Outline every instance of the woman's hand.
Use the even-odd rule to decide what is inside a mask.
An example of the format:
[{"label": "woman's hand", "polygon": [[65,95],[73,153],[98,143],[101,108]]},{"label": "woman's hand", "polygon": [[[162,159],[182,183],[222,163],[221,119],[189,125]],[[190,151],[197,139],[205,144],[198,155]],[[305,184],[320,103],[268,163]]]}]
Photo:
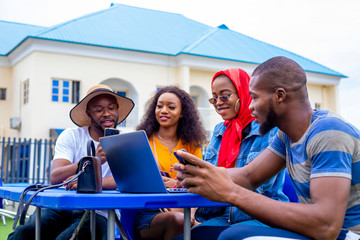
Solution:
[{"label": "woman's hand", "polygon": [[177,181],[171,178],[170,178],[163,176],[162,177],[162,178],[167,189],[168,188],[173,188],[175,185],[176,187]]}]

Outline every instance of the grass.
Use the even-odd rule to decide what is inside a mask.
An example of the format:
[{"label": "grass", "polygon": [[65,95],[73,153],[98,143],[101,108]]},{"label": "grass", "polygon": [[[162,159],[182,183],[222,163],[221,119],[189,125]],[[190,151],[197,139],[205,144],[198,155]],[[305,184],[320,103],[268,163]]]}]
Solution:
[{"label": "grass", "polygon": [[12,227],[14,220],[11,218],[7,218],[6,216],[6,226],[3,225],[3,222],[1,218],[0,219],[0,240],[6,240],[8,236],[13,230],[12,231]]}]

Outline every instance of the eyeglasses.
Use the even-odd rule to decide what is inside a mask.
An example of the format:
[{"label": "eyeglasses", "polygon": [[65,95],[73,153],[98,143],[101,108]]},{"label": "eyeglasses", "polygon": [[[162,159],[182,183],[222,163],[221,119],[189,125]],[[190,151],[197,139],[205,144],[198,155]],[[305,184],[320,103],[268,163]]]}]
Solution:
[{"label": "eyeglasses", "polygon": [[219,98],[223,103],[224,103],[230,100],[228,99],[235,93],[231,93],[229,94],[217,97],[210,98],[209,101],[211,104],[215,105],[217,102]]}]

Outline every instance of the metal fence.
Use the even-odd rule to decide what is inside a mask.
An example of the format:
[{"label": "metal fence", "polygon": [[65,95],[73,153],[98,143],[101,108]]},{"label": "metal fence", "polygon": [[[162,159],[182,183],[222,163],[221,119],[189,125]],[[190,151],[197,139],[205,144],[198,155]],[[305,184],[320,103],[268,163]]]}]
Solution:
[{"label": "metal fence", "polygon": [[[0,138],[0,176],[3,183],[37,183],[50,184],[50,168],[53,157],[55,145],[55,141],[51,139],[36,139],[6,138]],[[202,150],[203,158],[206,151],[207,146],[203,146]]]},{"label": "metal fence", "polygon": [[21,182],[30,183],[40,183],[47,184],[49,183],[50,169],[50,163],[53,158],[54,149],[55,145],[55,141],[50,139],[35,139],[7,138],[3,137],[0,141],[0,158],[1,162],[0,169],[0,176],[3,183],[17,183]]}]

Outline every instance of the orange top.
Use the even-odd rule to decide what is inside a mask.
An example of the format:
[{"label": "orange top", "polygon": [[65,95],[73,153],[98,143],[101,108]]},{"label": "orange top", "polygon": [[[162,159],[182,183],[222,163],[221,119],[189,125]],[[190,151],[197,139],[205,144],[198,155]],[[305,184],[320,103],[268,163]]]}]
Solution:
[{"label": "orange top", "polygon": [[[176,146],[171,151],[160,142],[157,138],[152,136],[148,139],[154,155],[155,159],[157,160],[160,165],[160,169],[161,171],[165,171],[169,173],[172,179],[176,178],[177,172],[177,171],[169,169],[171,168],[169,167],[173,167],[175,163],[179,162],[175,156],[174,151],[182,149],[186,149],[186,151],[192,154],[201,159],[202,159],[202,157],[201,148],[196,148],[190,145],[184,145],[181,140],[179,140]],[[154,151],[154,146],[156,149],[156,151]]]}]

